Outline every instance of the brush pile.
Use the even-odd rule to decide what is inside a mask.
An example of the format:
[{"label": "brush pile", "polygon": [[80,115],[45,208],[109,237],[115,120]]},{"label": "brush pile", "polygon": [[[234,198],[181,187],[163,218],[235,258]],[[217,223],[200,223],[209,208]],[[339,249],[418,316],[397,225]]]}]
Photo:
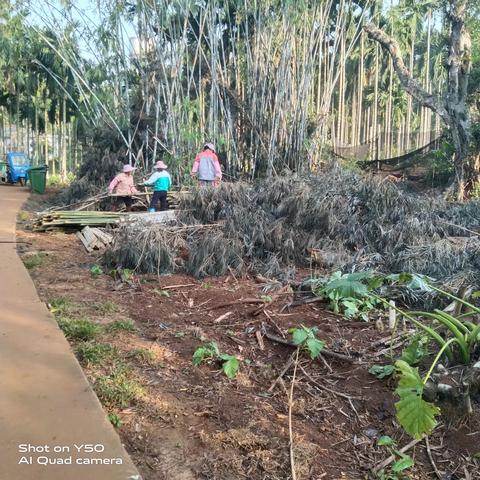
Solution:
[{"label": "brush pile", "polygon": [[[175,228],[188,226],[190,233],[181,235],[181,243],[176,233],[142,231],[142,255],[132,254],[139,239],[131,231],[123,235],[123,246],[117,241],[108,261],[144,271],[170,272],[182,268],[195,275],[222,275],[231,271],[240,272],[253,271],[285,280],[293,275],[296,266],[307,266],[313,262],[322,267],[361,270],[373,269],[388,272],[407,271],[461,283],[465,277],[478,283],[480,272],[480,243],[476,232],[480,232],[480,203],[452,204],[437,198],[422,197],[403,191],[391,182],[366,179],[336,167],[318,176],[307,178],[278,178],[269,182],[224,184],[215,190],[200,191],[183,200]],[[176,246],[181,246],[186,261],[177,262]],[[155,267],[144,261],[147,255],[151,257]],[[222,222],[222,227],[205,228]],[[128,259],[123,251],[130,251]],[[315,252],[314,258],[306,253]]]},{"label": "brush pile", "polygon": [[107,151],[103,153],[100,150],[91,148],[86,154],[77,174],[77,179],[63,192],[58,197],[58,203],[62,205],[69,205],[97,195],[101,192],[105,192],[109,181],[117,174],[121,171],[122,166],[125,161],[125,157]]}]

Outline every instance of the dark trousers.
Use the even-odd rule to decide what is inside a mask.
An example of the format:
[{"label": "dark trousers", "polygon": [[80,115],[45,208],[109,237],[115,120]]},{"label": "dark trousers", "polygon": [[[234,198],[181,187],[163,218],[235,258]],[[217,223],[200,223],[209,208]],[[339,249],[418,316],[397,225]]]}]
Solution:
[{"label": "dark trousers", "polygon": [[130,196],[118,196],[116,200],[116,205],[118,209],[120,209],[123,203],[125,205],[126,211],[130,211],[133,204],[133,198]]},{"label": "dark trousers", "polygon": [[150,206],[151,209],[156,209],[157,204],[160,202],[160,210],[163,211],[168,209],[167,195],[167,191],[154,191]]}]

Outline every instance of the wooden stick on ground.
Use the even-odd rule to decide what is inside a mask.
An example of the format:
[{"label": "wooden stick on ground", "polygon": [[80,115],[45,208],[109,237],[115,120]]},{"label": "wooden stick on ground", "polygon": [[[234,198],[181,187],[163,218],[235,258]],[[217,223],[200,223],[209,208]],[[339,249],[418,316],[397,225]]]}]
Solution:
[{"label": "wooden stick on ground", "polygon": [[320,384],[315,380],[305,370],[300,364],[299,367],[307,378],[317,387],[322,390],[326,391],[333,394],[333,395],[344,398],[350,401],[353,399],[356,400],[362,400],[362,398],[361,397],[353,396],[348,395],[334,390],[324,386],[324,385]]},{"label": "wooden stick on ground", "polygon": [[221,308],[235,305],[246,304],[265,303],[264,300],[260,299],[251,298],[247,298],[245,299],[241,299],[233,301],[228,302],[210,307],[208,310],[213,310]]},{"label": "wooden stick on ground", "polygon": [[272,383],[267,392],[270,393],[273,391],[276,385],[282,378],[290,368],[292,366],[294,359],[294,354],[292,354],[286,363],[278,376]]},{"label": "wooden stick on ground", "polygon": [[445,478],[445,475],[442,474],[438,469],[438,468],[435,463],[433,457],[430,447],[428,436],[425,436],[425,441],[427,452],[428,457],[431,464],[438,479],[441,480]]},{"label": "wooden stick on ground", "polygon": [[289,408],[288,412],[289,428],[289,436],[290,458],[291,472],[292,476],[292,480],[296,480],[295,460],[294,453],[293,423],[292,422],[293,396],[295,382],[297,369],[298,365],[298,361],[300,349],[300,347],[297,347],[296,352],[294,363],[294,370],[290,388],[289,399],[288,397]]},{"label": "wooden stick on ground", "polygon": [[214,323],[219,323],[229,317],[233,314],[233,311],[229,311],[221,315],[212,322]]},{"label": "wooden stick on ground", "polygon": [[166,290],[182,288],[187,287],[195,286],[198,284],[191,283],[189,284],[182,284],[165,286],[161,287],[162,290]]}]

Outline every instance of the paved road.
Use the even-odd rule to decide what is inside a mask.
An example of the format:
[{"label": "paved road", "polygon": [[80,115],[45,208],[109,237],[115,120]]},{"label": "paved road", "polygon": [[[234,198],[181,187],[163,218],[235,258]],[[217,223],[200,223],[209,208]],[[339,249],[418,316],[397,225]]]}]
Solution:
[{"label": "paved road", "polygon": [[[28,273],[16,253],[15,244],[6,242],[15,240],[15,222],[17,212],[27,197],[25,189],[8,186],[0,186],[0,480],[126,480],[140,478],[136,470],[88,383],[67,342],[46,307],[40,300]],[[64,464],[57,463],[62,459]]]}]

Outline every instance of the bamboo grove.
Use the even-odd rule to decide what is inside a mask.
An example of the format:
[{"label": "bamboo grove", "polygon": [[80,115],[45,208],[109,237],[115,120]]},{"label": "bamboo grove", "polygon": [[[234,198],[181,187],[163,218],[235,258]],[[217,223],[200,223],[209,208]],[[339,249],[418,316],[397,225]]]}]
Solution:
[{"label": "bamboo grove", "polygon": [[[168,161],[178,180],[204,140],[216,142],[227,176],[266,176],[286,170],[314,171],[336,151],[352,150],[354,158],[390,158],[418,148],[440,136],[444,127],[438,115],[420,105],[404,92],[395,74],[391,57],[362,29],[365,21],[372,22],[397,39],[405,56],[404,61],[427,92],[440,92],[445,88],[446,24],[441,0],[400,0],[391,2],[340,0],[145,0],[12,1],[0,10],[0,148],[3,152],[13,149],[27,150],[37,163],[49,163],[51,172],[65,176],[76,168],[85,147],[97,143],[106,149],[116,149],[130,161],[150,167],[159,156]],[[469,26],[473,38],[474,76],[478,67],[479,19],[471,14]],[[479,92],[472,87],[472,112]]]}]

